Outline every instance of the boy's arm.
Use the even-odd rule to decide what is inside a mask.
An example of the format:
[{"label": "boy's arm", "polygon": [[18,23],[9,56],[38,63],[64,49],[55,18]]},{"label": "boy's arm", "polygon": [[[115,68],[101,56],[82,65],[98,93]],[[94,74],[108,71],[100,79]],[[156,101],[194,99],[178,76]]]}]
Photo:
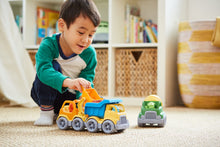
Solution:
[{"label": "boy's arm", "polygon": [[50,38],[45,38],[42,42],[35,57],[36,57],[36,67],[37,75],[41,82],[57,90],[62,93],[67,89],[62,87],[64,79],[68,78],[68,77],[57,71],[53,68],[53,64],[52,63],[53,59],[58,57],[59,54],[58,49],[56,46],[56,44],[54,44]]},{"label": "boy's arm", "polygon": [[[79,76],[81,78],[83,78],[89,81],[90,81],[91,85],[91,87],[94,87],[93,82],[93,81],[95,77],[95,69],[97,65],[97,59],[96,52],[94,48],[90,46],[89,48],[85,50],[81,55],[80,53],[80,57],[85,61],[87,65],[85,69],[82,70]],[[77,98],[79,98],[81,95],[82,94],[78,91],[76,91]]]}]

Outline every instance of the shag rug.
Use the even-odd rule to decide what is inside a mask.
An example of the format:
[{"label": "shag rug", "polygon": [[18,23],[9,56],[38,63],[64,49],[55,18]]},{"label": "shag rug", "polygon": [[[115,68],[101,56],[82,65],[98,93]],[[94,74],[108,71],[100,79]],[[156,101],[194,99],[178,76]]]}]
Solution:
[{"label": "shag rug", "polygon": [[130,127],[121,133],[111,134],[106,134],[102,132],[92,133],[85,131],[78,132],[71,129],[67,130],[60,130],[55,123],[53,126],[38,127],[33,125],[34,121],[39,117],[39,108],[31,108],[4,106],[0,106],[0,147],[9,146],[59,146],[84,146],[88,147],[92,146],[97,147],[97,146],[114,147],[125,147],[129,146],[133,147],[150,146],[165,146],[170,147],[172,146],[177,147],[184,146],[189,147],[193,146],[204,147],[209,147],[220,146],[220,110],[202,109],[195,109],[183,107],[166,107],[164,110],[167,116],[167,122],[164,128],[156,127],[147,127],[141,128],[137,126],[137,118],[141,107],[127,106],[126,107],[127,116],[129,121]]}]

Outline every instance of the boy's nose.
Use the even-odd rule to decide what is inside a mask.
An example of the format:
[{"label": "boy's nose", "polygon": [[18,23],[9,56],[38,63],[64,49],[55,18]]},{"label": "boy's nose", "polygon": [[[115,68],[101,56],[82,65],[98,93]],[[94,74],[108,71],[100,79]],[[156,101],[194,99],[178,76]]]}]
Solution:
[{"label": "boy's nose", "polygon": [[82,38],[82,42],[85,43],[87,43],[89,41],[89,37],[87,36],[86,36]]}]

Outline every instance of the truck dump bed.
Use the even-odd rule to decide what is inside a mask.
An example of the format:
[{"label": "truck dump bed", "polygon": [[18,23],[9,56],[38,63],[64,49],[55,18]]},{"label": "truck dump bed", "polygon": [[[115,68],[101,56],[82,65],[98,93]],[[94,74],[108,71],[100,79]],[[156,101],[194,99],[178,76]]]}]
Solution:
[{"label": "truck dump bed", "polygon": [[106,104],[114,104],[119,103],[123,100],[119,99],[103,99],[101,102],[97,103],[93,103],[89,102],[85,104],[85,114],[89,115],[89,117],[92,116],[96,116],[100,118],[104,118],[105,108],[106,108]]},{"label": "truck dump bed", "polygon": [[82,93],[82,97],[85,97],[86,98],[85,103],[90,102],[97,101],[101,101],[104,99],[100,97],[94,88],[86,89],[82,87],[83,91]]}]

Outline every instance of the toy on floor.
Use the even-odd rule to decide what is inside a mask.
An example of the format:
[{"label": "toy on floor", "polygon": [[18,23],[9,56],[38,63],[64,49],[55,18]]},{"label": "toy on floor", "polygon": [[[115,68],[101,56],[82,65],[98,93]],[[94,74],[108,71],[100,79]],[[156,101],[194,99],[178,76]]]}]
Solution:
[{"label": "toy on floor", "polygon": [[80,100],[76,100],[72,101],[66,100],[63,104],[60,110],[59,115],[56,121],[57,124],[60,129],[64,130],[70,128],[71,126],[74,130],[79,131],[86,129],[90,132],[94,133],[95,132],[102,131],[105,133],[109,134],[117,132],[122,132],[129,127],[129,124],[126,115],[124,106],[120,103],[122,101],[119,99],[104,99],[100,97],[97,93],[95,89],[91,88],[89,89],[85,89],[83,88],[82,98]]},{"label": "toy on floor", "polygon": [[141,111],[139,114],[138,119],[138,126],[140,127],[151,126],[155,126],[164,127],[166,123],[166,115],[164,111],[163,111],[161,99],[156,95],[151,95],[147,97],[146,97],[142,104]]}]

